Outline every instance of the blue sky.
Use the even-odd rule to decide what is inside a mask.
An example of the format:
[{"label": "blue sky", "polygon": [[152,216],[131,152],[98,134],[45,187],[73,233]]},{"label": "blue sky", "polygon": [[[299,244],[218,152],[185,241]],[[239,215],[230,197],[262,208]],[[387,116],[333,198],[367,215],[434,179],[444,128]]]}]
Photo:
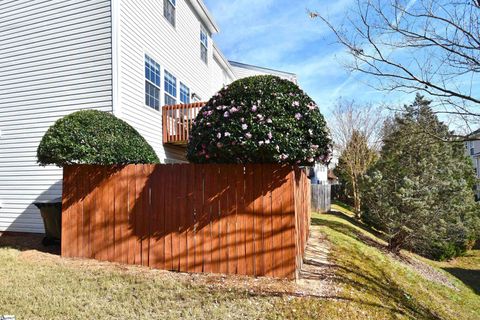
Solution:
[{"label": "blue sky", "polygon": [[319,105],[323,113],[328,116],[329,111],[338,98],[354,99],[359,102],[371,102],[375,104],[385,102],[396,104],[404,102],[412,98],[397,94],[386,96],[384,92],[379,92],[366,85],[362,75],[351,75],[344,68],[342,62],[347,56],[343,48],[336,44],[334,36],[320,20],[309,18],[308,10],[320,12],[331,20],[341,22],[354,0],[303,0],[299,1],[283,0],[205,0],[207,6],[214,16],[222,31],[213,38],[228,59],[240,62],[293,72],[298,75],[300,85]]}]

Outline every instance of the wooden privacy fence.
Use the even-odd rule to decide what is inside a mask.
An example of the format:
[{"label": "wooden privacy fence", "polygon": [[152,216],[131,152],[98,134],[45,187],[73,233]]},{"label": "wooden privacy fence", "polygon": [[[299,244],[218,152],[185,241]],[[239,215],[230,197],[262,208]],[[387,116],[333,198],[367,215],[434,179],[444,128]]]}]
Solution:
[{"label": "wooden privacy fence", "polygon": [[311,184],[311,210],[317,212],[323,213],[331,211],[331,184]]},{"label": "wooden privacy fence", "polygon": [[177,164],[173,165],[132,165],[121,167],[87,166],[71,166],[64,168],[62,236],[62,256],[88,258],[183,272],[204,272],[287,278],[295,278],[300,267],[309,232],[310,184],[304,171],[287,166],[273,165],[210,165]]}]

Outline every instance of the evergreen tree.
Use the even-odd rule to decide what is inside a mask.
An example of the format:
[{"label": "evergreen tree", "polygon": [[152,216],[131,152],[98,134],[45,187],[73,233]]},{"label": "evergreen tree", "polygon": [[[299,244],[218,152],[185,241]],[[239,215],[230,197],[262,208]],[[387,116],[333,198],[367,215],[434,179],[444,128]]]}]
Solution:
[{"label": "evergreen tree", "polygon": [[429,101],[418,94],[413,104],[405,107],[404,112],[396,116],[392,121],[386,122],[381,157],[368,173],[364,186],[365,222],[384,231],[388,235],[390,251],[398,252],[403,248],[437,259],[447,259],[463,253],[473,244],[479,233],[480,207],[474,202],[473,185],[475,181],[473,169],[469,159],[464,154],[463,143],[454,141],[446,125],[442,123],[432,111]]}]

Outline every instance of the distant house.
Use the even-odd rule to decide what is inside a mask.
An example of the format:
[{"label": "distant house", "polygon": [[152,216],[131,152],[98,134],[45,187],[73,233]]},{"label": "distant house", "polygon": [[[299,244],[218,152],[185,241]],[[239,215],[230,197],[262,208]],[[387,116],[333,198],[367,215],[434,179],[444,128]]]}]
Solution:
[{"label": "distant house", "polygon": [[229,60],[230,64],[233,70],[236,77],[239,78],[243,78],[251,76],[260,75],[274,75],[279,77],[290,81],[296,84],[298,83],[297,75],[293,73],[286,72],[278,70],[256,66],[238,62],[233,61]]},{"label": "distant house", "polygon": [[318,163],[311,168],[310,179],[312,184],[327,184],[334,185],[338,183],[338,177],[336,177],[333,171],[338,164],[339,155],[338,151],[334,150],[332,158],[329,164],[327,165],[322,164]]},{"label": "distant house", "polygon": [[[480,129],[473,132],[469,135],[470,141],[465,141],[466,154],[471,157],[475,170],[477,178],[480,179]],[[480,201],[480,185],[479,183],[476,187],[476,196]]]},{"label": "distant house", "polygon": [[[37,208],[31,204],[35,201],[55,199],[61,195],[62,170],[55,167],[40,168],[36,162],[36,149],[46,130],[57,120],[70,113],[83,109],[95,109],[113,113],[136,128],[154,149],[163,163],[185,161],[185,145],[188,138],[188,124],[205,101],[222,87],[237,79],[254,74],[275,74],[296,82],[295,74],[228,61],[212,40],[212,36],[220,30],[202,0],[168,0],[148,1],[126,0],[70,0],[66,1],[0,1],[0,231],[43,232],[43,225]],[[182,105],[184,109],[166,110],[166,105]],[[167,128],[165,122],[173,125]]]}]

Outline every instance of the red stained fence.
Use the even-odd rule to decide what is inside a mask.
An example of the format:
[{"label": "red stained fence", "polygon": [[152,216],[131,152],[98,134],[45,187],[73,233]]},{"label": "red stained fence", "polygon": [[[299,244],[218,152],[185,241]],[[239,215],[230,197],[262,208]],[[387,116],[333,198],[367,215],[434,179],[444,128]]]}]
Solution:
[{"label": "red stained fence", "polygon": [[214,165],[178,164],[172,165],[132,165],[121,167],[87,166],[69,166],[64,169],[62,234],[62,257],[94,258],[98,260],[141,265],[162,269],[184,272],[204,272],[285,278],[295,278],[300,267],[308,235],[310,216],[310,187],[308,178],[303,170],[286,166],[264,164],[260,165]]}]

